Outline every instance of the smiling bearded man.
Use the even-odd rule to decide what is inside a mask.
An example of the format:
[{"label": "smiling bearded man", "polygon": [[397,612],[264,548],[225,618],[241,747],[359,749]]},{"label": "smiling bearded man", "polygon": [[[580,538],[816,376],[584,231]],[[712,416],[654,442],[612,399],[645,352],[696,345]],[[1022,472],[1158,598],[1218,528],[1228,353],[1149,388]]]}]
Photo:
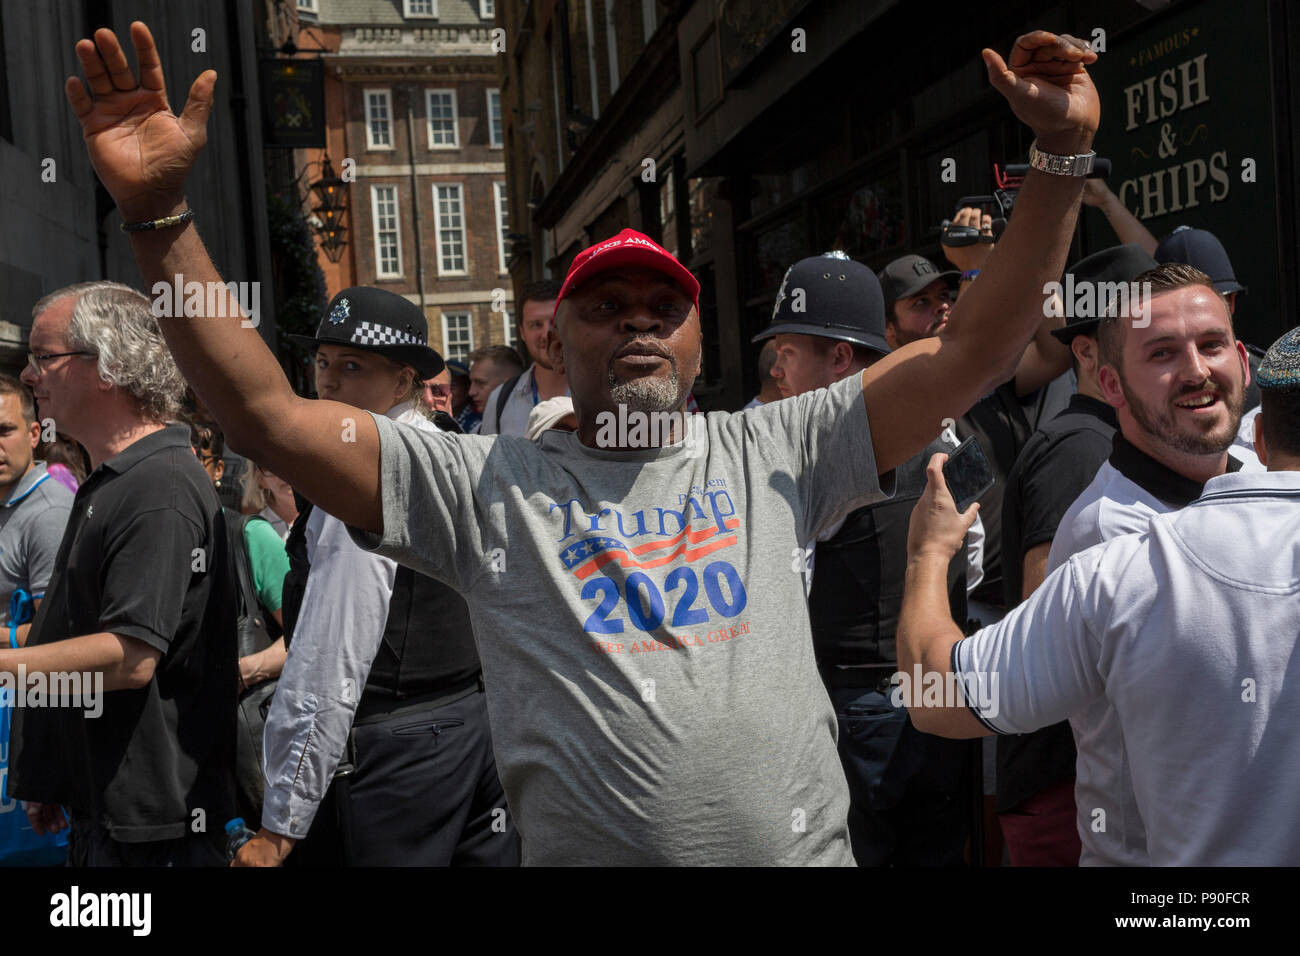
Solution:
[{"label": "smiling bearded man", "polygon": [[[1062,519],[1049,552],[1046,575],[1067,562],[1075,554],[1125,534],[1147,532],[1153,516],[1181,509],[1199,497],[1210,478],[1239,470],[1242,463],[1227,453],[1238,431],[1249,373],[1244,346],[1235,338],[1227,303],[1206,275],[1188,265],[1169,263],[1143,273],[1134,279],[1139,288],[1150,288],[1150,300],[1122,314],[1103,317],[1098,330],[1099,384],[1105,400],[1116,409],[1120,427],[1109,459]],[[1080,862],[1085,865],[1147,865],[1146,833],[1137,805],[1117,712],[1104,696],[1069,718],[1077,748],[1076,785],[1077,826],[1083,846]],[[1097,810],[1104,810],[1107,826],[1098,832],[1092,825]]]}]

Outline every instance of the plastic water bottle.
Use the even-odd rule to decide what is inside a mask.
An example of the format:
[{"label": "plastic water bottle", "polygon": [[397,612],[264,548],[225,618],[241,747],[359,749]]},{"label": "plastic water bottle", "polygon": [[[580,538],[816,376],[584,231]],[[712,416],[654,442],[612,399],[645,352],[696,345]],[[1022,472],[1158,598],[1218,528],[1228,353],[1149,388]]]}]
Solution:
[{"label": "plastic water bottle", "polygon": [[239,850],[242,846],[255,836],[255,832],[246,827],[243,817],[235,817],[225,824],[225,831],[227,836],[226,845],[227,860],[233,861]]}]

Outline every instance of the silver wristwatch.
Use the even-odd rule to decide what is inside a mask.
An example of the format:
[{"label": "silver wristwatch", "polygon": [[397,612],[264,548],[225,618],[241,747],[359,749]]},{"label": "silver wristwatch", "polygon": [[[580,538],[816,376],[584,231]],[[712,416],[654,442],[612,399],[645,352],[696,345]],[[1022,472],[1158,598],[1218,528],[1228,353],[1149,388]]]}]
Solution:
[{"label": "silver wristwatch", "polygon": [[1084,154],[1062,155],[1047,153],[1037,149],[1036,141],[1030,144],[1028,155],[1028,163],[1031,168],[1054,175],[1073,176],[1086,176],[1092,171],[1096,154],[1094,150]]}]

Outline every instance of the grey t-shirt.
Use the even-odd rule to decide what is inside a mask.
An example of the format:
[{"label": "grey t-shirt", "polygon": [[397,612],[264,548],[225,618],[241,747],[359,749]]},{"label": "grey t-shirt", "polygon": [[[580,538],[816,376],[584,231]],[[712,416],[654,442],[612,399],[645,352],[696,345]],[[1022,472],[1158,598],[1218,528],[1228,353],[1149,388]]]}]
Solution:
[{"label": "grey t-shirt", "polygon": [[[48,475],[44,462],[35,462],[32,467],[18,482],[7,501],[0,505],[0,621],[6,629],[9,624],[9,602],[14,591],[20,587],[36,599],[42,597],[53,573],[58,552],[68,520],[74,493]],[[7,630],[0,638],[0,646],[8,647]]]},{"label": "grey t-shirt", "polygon": [[836,748],[836,721],[814,661],[798,548],[846,510],[884,497],[878,481],[858,375],[830,387],[738,414],[716,413],[694,417],[691,441],[659,449],[617,451],[587,448],[571,433],[547,432],[541,440],[425,433],[374,415],[380,433],[384,536],[353,533],[356,541],[461,590],[469,605],[484,672],[497,767],[530,864],[853,864],[846,823],[849,795]]}]

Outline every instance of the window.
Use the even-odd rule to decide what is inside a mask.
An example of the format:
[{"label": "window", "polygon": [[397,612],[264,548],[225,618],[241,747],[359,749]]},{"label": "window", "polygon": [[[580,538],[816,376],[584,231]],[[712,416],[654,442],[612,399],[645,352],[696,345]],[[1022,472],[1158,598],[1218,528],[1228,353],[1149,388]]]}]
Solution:
[{"label": "window", "polygon": [[437,0],[404,0],[404,17],[408,18],[427,17],[438,17]]},{"label": "window", "polygon": [[447,148],[454,148],[458,146],[457,124],[456,94],[454,90],[428,90],[427,94],[428,142],[430,149]]},{"label": "window", "polygon": [[495,19],[495,0],[479,0],[480,16],[483,19]]},{"label": "window", "polygon": [[318,13],[318,7],[317,0],[298,0],[296,7],[299,12]]},{"label": "window", "polygon": [[497,231],[497,239],[499,259],[499,273],[505,275],[507,271],[505,248],[505,237],[508,230],[508,221],[506,191],[505,184],[501,182],[493,183],[493,189]]},{"label": "window", "polygon": [[559,171],[562,172],[565,167],[565,160],[563,130],[564,123],[560,112],[559,87],[556,46],[557,41],[552,37],[549,46],[549,54],[551,73],[551,85],[553,96],[553,112],[557,142],[557,159]]},{"label": "window", "polygon": [[465,360],[474,347],[471,315],[467,312],[442,313],[444,358]]},{"label": "window", "polygon": [[656,30],[656,15],[655,4],[656,0],[641,0],[643,22],[644,38],[644,42],[648,45],[650,39]]},{"label": "window", "polygon": [[439,274],[467,272],[464,219],[462,197],[462,186],[458,184],[434,184],[433,189],[435,212],[435,232]]},{"label": "window", "polygon": [[679,252],[676,189],[676,181],[674,173],[675,162],[670,160],[664,164],[667,168],[663,176],[659,192],[659,211],[661,231],[660,240],[665,249],[677,256]]},{"label": "window", "polygon": [[393,185],[376,185],[371,187],[373,224],[375,248],[376,276],[381,277],[401,277],[401,258],[400,235],[397,206],[397,187]]},{"label": "window", "polygon": [[609,94],[611,98],[615,91],[619,87],[621,79],[619,71],[617,39],[614,16],[614,0],[608,0],[604,3],[605,11],[609,80]]},{"label": "window", "polygon": [[372,149],[392,149],[391,126],[391,102],[390,91],[386,89],[368,89],[364,91],[367,134],[367,148]]},{"label": "window", "polygon": [[503,340],[506,345],[517,348],[519,341],[517,329],[512,314],[507,310],[503,316],[503,327],[504,335]]},{"label": "window", "polygon": [[600,114],[599,109],[598,75],[596,61],[596,42],[592,0],[585,0],[585,31],[587,35],[587,46],[591,101],[592,119],[598,119]]},{"label": "window", "polygon": [[498,89],[488,89],[487,94],[489,141],[491,148],[502,148],[502,123],[500,93]]}]

